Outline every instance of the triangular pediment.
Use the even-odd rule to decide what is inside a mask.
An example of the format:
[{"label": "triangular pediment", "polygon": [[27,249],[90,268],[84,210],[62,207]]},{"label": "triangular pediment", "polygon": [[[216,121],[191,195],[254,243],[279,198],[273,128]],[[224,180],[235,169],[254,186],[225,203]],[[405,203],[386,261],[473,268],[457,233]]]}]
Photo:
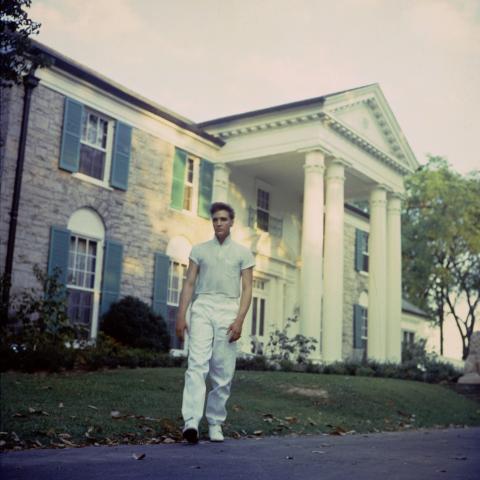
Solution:
[{"label": "triangular pediment", "polygon": [[374,84],[366,87],[353,90],[336,95],[329,96],[325,103],[325,112],[335,120],[350,130],[380,151],[388,155],[407,168],[416,168],[418,163],[378,85]]}]

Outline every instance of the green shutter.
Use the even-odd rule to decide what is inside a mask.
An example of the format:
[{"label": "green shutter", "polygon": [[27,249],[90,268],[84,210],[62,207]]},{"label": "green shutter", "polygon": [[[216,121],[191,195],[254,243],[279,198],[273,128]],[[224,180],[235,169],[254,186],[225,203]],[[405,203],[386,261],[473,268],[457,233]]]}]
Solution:
[{"label": "green shutter", "polygon": [[353,330],[354,330],[353,334],[354,338],[354,348],[359,349],[364,347],[362,339],[362,333],[363,317],[362,313],[363,311],[363,307],[359,305],[355,304],[354,307]]},{"label": "green shutter", "polygon": [[123,247],[120,243],[110,240],[105,240],[103,269],[102,288],[101,296],[100,315],[105,314],[113,303],[118,299],[120,291],[123,257]]},{"label": "green shutter", "polygon": [[132,127],[117,120],[115,128],[115,134],[112,158],[112,164],[110,182],[111,186],[123,190],[127,190],[128,184],[129,167],[131,150]]},{"label": "green shutter", "polygon": [[55,268],[59,268],[59,281],[65,286],[67,282],[68,264],[71,232],[70,230],[57,226],[52,226],[50,233],[50,243],[48,265],[48,275],[53,275]]},{"label": "green shutter", "polygon": [[355,270],[361,272],[359,271],[363,271],[363,255],[365,236],[365,232],[356,228],[355,234],[356,232],[355,239]]},{"label": "green shutter", "polygon": [[76,101],[67,97],[65,98],[62,140],[60,155],[59,167],[70,172],[77,172],[79,168],[81,131],[82,127],[83,111],[83,105]]},{"label": "green shutter", "polygon": [[173,177],[171,197],[171,207],[179,210],[183,210],[184,194],[185,170],[186,166],[186,161],[187,153],[177,148],[175,150],[173,168]]},{"label": "green shutter", "polygon": [[167,303],[168,283],[168,279],[170,264],[170,258],[166,255],[156,251],[154,258],[154,272],[153,295],[153,310],[158,314],[166,321],[167,319]]},{"label": "green shutter", "polygon": [[200,164],[199,198],[198,201],[198,215],[204,218],[210,219],[210,208],[212,199],[213,181],[213,177],[214,167],[213,163],[203,159],[201,159]]}]

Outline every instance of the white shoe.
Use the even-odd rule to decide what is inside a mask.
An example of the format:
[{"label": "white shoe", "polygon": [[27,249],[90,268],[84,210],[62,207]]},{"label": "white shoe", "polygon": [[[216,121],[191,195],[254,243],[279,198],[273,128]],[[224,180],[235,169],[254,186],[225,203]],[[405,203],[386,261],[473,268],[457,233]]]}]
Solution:
[{"label": "white shoe", "polygon": [[222,431],[221,425],[209,425],[209,437],[211,442],[222,442],[224,441],[224,437]]},{"label": "white shoe", "polygon": [[198,442],[198,427],[195,425],[191,423],[187,422],[184,427],[183,430],[183,438],[187,440],[190,443],[194,444]]}]

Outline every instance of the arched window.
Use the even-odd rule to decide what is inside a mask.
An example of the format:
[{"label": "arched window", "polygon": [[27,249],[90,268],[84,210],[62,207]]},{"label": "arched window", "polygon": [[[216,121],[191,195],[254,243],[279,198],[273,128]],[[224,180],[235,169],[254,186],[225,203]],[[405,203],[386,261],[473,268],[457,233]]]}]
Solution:
[{"label": "arched window", "polygon": [[68,314],[71,321],[84,326],[89,332],[89,337],[95,337],[98,329],[98,316],[100,299],[102,266],[103,262],[103,251],[105,236],[105,229],[102,219],[94,210],[87,208],[81,208],[73,213],[68,222],[68,228],[71,233],[70,240],[67,283],[68,295]]}]

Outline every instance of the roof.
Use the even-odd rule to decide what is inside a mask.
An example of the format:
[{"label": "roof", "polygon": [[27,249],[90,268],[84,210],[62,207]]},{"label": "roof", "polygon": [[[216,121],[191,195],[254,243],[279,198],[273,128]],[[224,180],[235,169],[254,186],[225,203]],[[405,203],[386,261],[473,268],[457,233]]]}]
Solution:
[{"label": "roof", "polygon": [[426,318],[430,318],[430,315],[429,315],[424,311],[407,300],[406,299],[402,299],[402,311],[408,313]]},{"label": "roof", "polygon": [[132,91],[110,79],[45,45],[37,41],[32,40],[32,49],[35,54],[44,54],[53,61],[53,66],[87,82],[116,97],[129,103],[145,110],[203,138],[219,146],[223,146],[226,142],[206,132],[194,122]]},{"label": "roof", "polygon": [[375,84],[366,85],[357,87],[350,89],[327,94],[322,96],[287,103],[260,109],[241,113],[209,120],[197,124],[201,127],[209,127],[214,125],[257,116],[278,112],[291,109],[315,105],[317,104],[322,105],[327,98],[364,88]]}]

